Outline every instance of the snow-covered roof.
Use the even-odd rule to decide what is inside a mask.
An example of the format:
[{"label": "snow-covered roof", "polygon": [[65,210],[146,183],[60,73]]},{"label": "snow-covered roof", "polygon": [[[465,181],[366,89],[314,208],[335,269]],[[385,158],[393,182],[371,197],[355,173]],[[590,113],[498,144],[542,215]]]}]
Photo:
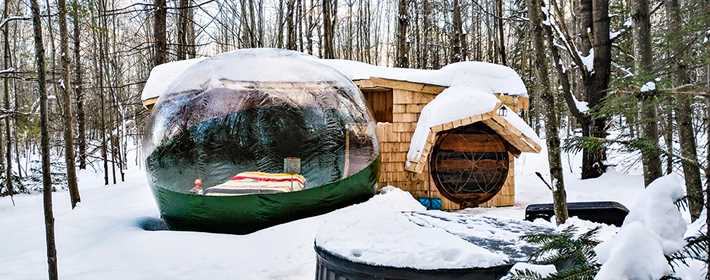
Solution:
[{"label": "snow-covered roof", "polygon": [[469,61],[450,64],[438,70],[431,70],[387,67],[371,65],[363,62],[335,59],[319,59],[319,61],[338,70],[353,80],[363,80],[376,77],[397,80],[448,87],[463,86],[476,89],[476,92],[497,93],[503,93],[516,96],[527,96],[527,90],[520,76],[511,68],[501,65],[482,62]]},{"label": "snow-covered roof", "polygon": [[[156,66],[151,72],[142,93],[142,101],[158,97],[170,88],[180,84],[179,88],[194,87],[190,82],[203,83],[199,77],[179,78],[188,68],[193,74],[206,75],[223,75],[219,78],[228,79],[237,77],[241,80],[252,79],[256,81],[293,78],[300,78],[308,80],[319,79],[341,79],[307,70],[318,67],[303,67],[311,61],[334,68],[351,80],[363,80],[377,77],[381,78],[447,87],[462,86],[472,89],[471,93],[502,93],[515,96],[527,96],[527,90],[519,75],[511,68],[495,64],[471,61],[454,63],[437,70],[410,69],[379,66],[349,60],[321,59],[298,52],[278,49],[242,49],[231,52],[220,54],[210,58],[200,58],[166,63]],[[302,63],[284,63],[285,56],[291,57],[300,56],[304,59],[290,60]],[[240,57],[239,65],[234,65],[234,57]]]},{"label": "snow-covered roof", "polygon": [[147,80],[142,92],[141,99],[145,101],[146,100],[157,97],[167,90],[170,85],[187,69],[191,66],[205,59],[206,58],[196,58],[192,59],[171,62],[159,65],[153,68],[150,73],[148,80]]},{"label": "snow-covered roof", "polygon": [[[530,126],[512,110],[501,103],[495,95],[482,92],[474,87],[460,86],[453,86],[446,89],[438,95],[422,109],[410,145],[407,155],[406,168],[411,171],[418,172],[422,171],[427,156],[431,150],[437,132],[448,130],[478,122],[482,122],[495,131],[508,142],[522,152],[539,152],[541,148],[541,140]],[[502,115],[497,114],[501,108],[505,108],[506,113]]]}]

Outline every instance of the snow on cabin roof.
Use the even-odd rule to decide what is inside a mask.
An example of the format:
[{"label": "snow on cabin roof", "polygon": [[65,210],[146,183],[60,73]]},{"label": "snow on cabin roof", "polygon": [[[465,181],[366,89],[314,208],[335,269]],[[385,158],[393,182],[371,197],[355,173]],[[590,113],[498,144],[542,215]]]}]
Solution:
[{"label": "snow on cabin roof", "polygon": [[150,73],[149,77],[143,89],[141,97],[142,100],[146,100],[157,97],[167,90],[172,83],[174,81],[187,69],[191,66],[205,59],[206,58],[196,58],[192,59],[171,62],[159,65],[153,68]]},{"label": "snow on cabin roof", "polygon": [[[539,152],[541,140],[530,126],[512,110],[501,104],[500,100],[493,94],[488,94],[475,87],[457,86],[448,87],[438,95],[422,109],[413,135],[410,144],[407,155],[406,169],[416,172],[421,172],[428,155],[437,132],[447,130],[477,122],[482,122],[490,127],[521,152]],[[498,110],[503,107],[507,112],[502,116],[498,115]]]},{"label": "snow on cabin roof", "polygon": [[319,59],[319,61],[338,70],[353,80],[363,80],[375,77],[448,87],[457,86],[465,86],[476,89],[476,92],[501,93],[518,96],[527,96],[527,90],[520,76],[511,68],[501,65],[482,62],[469,61],[450,64],[438,70],[415,69],[378,66],[356,61],[333,59]]},{"label": "snow on cabin roof", "polygon": [[[276,49],[241,49],[236,51],[217,55],[209,59],[216,65],[225,60],[216,58],[235,56],[247,56],[255,61],[261,56],[278,60],[282,57],[302,56],[306,60],[312,60],[335,69],[352,80],[362,80],[374,77],[448,87],[457,86],[464,86],[475,89],[477,93],[503,93],[516,96],[527,96],[527,91],[522,80],[514,70],[508,67],[491,63],[467,61],[450,64],[438,70],[396,68],[372,65],[355,61],[331,59],[321,59],[298,52]],[[159,65],[153,68],[142,92],[142,100],[148,100],[159,96],[166,91],[181,74],[207,58],[188,59]],[[270,62],[263,66],[255,66],[256,70],[271,67],[282,67],[277,63]],[[234,73],[220,73],[223,74],[244,74],[234,71]],[[204,67],[211,67],[211,66],[200,63]],[[284,74],[283,71],[279,71],[280,75]],[[226,70],[223,66],[220,70]]]}]

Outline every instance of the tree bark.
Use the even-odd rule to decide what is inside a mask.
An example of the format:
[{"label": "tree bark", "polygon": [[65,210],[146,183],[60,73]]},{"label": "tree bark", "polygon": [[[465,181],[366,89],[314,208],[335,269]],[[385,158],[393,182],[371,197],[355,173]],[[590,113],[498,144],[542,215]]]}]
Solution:
[{"label": "tree bark", "polygon": [[[103,33],[105,29],[103,23],[98,30],[94,30],[92,34],[94,40],[94,44],[98,50],[93,53],[98,53],[98,58],[94,58],[95,68],[97,72],[100,109],[99,116],[100,116],[99,123],[101,142],[101,156],[103,164],[105,186],[109,185],[108,169],[107,146],[106,142],[105,113],[104,80],[104,74],[103,70],[104,66],[104,44]],[[104,10],[99,2],[98,7],[99,14]],[[93,16],[91,18],[93,26],[97,26]]]},{"label": "tree bark", "polygon": [[554,210],[557,224],[564,224],[568,217],[568,212],[566,202],[566,194],[562,169],[560,150],[560,143],[558,127],[559,123],[555,97],[553,90],[550,84],[545,53],[546,52],[543,40],[542,13],[540,0],[527,0],[529,14],[532,30],[532,37],[535,55],[536,71],[537,77],[541,87],[541,99],[546,104],[544,112],[545,118],[545,132],[548,154],[548,158],[551,180],[551,185],[553,193]]},{"label": "tree bark", "polygon": [[661,132],[663,136],[665,147],[666,145],[666,154],[665,158],[666,162],[664,174],[669,174],[673,173],[673,163],[675,158],[673,148],[673,133],[674,127],[673,118],[674,120],[673,112],[674,102],[673,98],[668,97],[658,103],[665,103],[663,104],[658,104],[661,108],[659,114],[661,114],[661,119],[664,119],[663,128]]},{"label": "tree bark", "polygon": [[[582,30],[590,30],[591,47],[594,51],[593,58],[593,65],[591,74],[583,76],[584,91],[590,110],[597,110],[601,105],[607,94],[611,70],[611,48],[612,46],[609,33],[610,29],[609,8],[609,0],[581,0],[581,5],[585,13],[579,16],[586,16],[587,18],[581,20],[583,24],[591,24]],[[583,152],[582,179],[596,178],[602,175],[605,171],[606,150],[602,149],[596,150],[585,148]],[[607,117],[603,116],[592,116],[588,121],[584,121],[582,127],[582,135],[588,137],[605,138],[607,135]],[[590,8],[591,12],[587,12]]]},{"label": "tree bark", "polygon": [[313,44],[312,31],[314,27],[313,20],[313,14],[312,14],[315,6],[314,1],[317,1],[315,0],[310,0],[310,6],[307,12],[307,17],[306,19],[307,25],[305,33],[306,37],[306,49],[308,54],[313,55]]},{"label": "tree bark", "polygon": [[327,59],[331,59],[335,58],[334,51],[334,33],[336,17],[337,1],[331,0],[322,0],[323,26],[323,57]]},{"label": "tree bark", "polygon": [[397,46],[396,67],[407,68],[409,65],[408,50],[409,52],[407,37],[407,30],[409,22],[408,9],[408,0],[399,0],[399,4],[398,9],[399,13],[398,20]]},{"label": "tree bark", "polygon": [[179,0],[178,6],[178,17],[177,40],[178,42],[176,54],[177,56],[177,60],[183,60],[187,58],[188,51],[189,47],[188,41],[189,29],[191,25],[189,16],[191,8],[190,7],[190,0]]},{"label": "tree bark", "polygon": [[463,44],[462,40],[463,30],[462,26],[463,24],[461,17],[461,6],[459,0],[453,0],[452,19],[452,29],[453,33],[451,36],[451,45],[450,62],[457,62],[465,60],[462,50],[462,46]]},{"label": "tree bark", "polygon": [[82,91],[82,79],[80,49],[80,38],[79,13],[80,5],[78,4],[78,0],[73,0],[73,20],[74,24],[73,29],[75,69],[75,83],[74,83],[77,108],[78,145],[79,151],[79,169],[86,169],[86,130],[84,106],[84,97]]},{"label": "tree bark", "polygon": [[[706,230],[705,234],[710,236],[710,146],[706,150],[705,183],[706,197],[705,201],[706,221],[705,219],[706,227],[705,225]],[[705,81],[706,85],[710,85],[710,35],[706,31],[704,40],[705,42]],[[705,135],[710,135],[710,96],[705,96],[705,103],[706,107],[705,114],[705,120],[706,128]],[[710,17],[706,16],[710,14],[710,0],[705,0],[703,4],[704,14],[707,15],[704,17],[705,27],[710,26]],[[710,243],[708,245],[705,262],[710,264]],[[710,270],[706,274],[706,279],[710,280]]]},{"label": "tree bark", "polygon": [[[11,125],[11,119],[8,115],[5,119],[5,136],[6,140],[5,159],[6,164],[5,169],[5,184],[9,195],[12,196],[14,192],[12,178],[12,159],[11,154],[12,148]],[[10,69],[10,59],[9,28],[9,24],[5,24],[3,31],[3,39],[4,43],[3,50],[3,69]],[[4,99],[4,109],[9,112],[11,111],[10,104],[9,78],[3,79]],[[8,18],[10,5],[11,0],[5,0],[5,3],[3,11],[3,18]]]},{"label": "tree bark", "polygon": [[287,14],[286,13],[287,36],[287,41],[286,48],[292,50],[297,50],[297,44],[296,27],[294,19],[295,9],[295,0],[287,0],[286,10]]},{"label": "tree bark", "polygon": [[46,240],[48,269],[48,276],[50,280],[58,280],[57,262],[57,258],[54,229],[54,220],[52,206],[52,189],[50,163],[50,155],[48,123],[48,110],[45,72],[45,68],[44,50],[42,36],[41,18],[39,7],[37,0],[30,0],[32,16],[34,36],[35,58],[37,69],[37,74],[38,88],[40,96],[40,133],[43,191],[43,199]]},{"label": "tree bark", "polygon": [[499,40],[498,45],[499,47],[500,61],[502,65],[508,65],[505,46],[504,30],[503,19],[503,0],[496,0],[496,11],[497,29],[498,33],[497,33]]},{"label": "tree bark", "polygon": [[[641,149],[645,185],[647,186],[656,179],[662,176],[661,162],[658,144],[658,134],[656,104],[656,91],[655,90],[642,90],[639,95],[639,99],[641,103],[641,117],[640,117],[642,129],[641,134],[642,139],[648,144],[648,147]],[[634,0],[634,13],[633,17],[634,21],[634,41],[635,67],[637,75],[653,84],[653,79],[650,20],[649,0]]]},{"label": "tree bark", "polygon": [[154,31],[153,29],[155,44],[155,51],[154,66],[156,66],[167,62],[167,49],[166,26],[166,19],[167,15],[166,4],[166,0],[154,0],[154,19],[153,17]]},{"label": "tree bark", "polygon": [[423,48],[422,59],[420,67],[424,69],[429,69],[429,58],[432,52],[431,49],[432,38],[431,33],[432,28],[431,24],[432,20],[432,7],[431,0],[423,0],[422,6],[423,6],[423,42]]},{"label": "tree bark", "polygon": [[80,201],[80,195],[77,183],[75,160],[73,125],[74,121],[71,100],[71,88],[70,65],[68,41],[68,30],[66,21],[67,15],[66,0],[58,0],[59,16],[58,14],[60,34],[60,57],[62,66],[60,88],[62,95],[64,114],[63,123],[65,156],[65,160],[67,176],[67,182],[72,208],[75,208]]},{"label": "tree bark", "polygon": [[[678,128],[681,151],[683,172],[684,174],[691,218],[693,221],[697,219],[702,211],[703,205],[702,182],[700,176],[700,168],[698,167],[696,141],[692,121],[691,97],[684,94],[679,94],[675,96],[675,116]],[[665,6],[668,17],[667,21],[669,34],[669,47],[672,53],[673,61],[673,86],[675,87],[683,85],[689,82],[687,67],[687,58],[682,46],[685,35],[681,28],[682,24],[680,4],[678,0],[665,0]],[[692,158],[693,162],[687,160]]]}]

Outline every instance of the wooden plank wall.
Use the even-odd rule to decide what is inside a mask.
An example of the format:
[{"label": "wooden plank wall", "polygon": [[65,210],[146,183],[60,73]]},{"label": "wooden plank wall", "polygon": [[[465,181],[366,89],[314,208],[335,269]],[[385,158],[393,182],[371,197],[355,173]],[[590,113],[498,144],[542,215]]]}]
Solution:
[{"label": "wooden plank wall", "polygon": [[367,106],[369,107],[373,114],[373,116],[377,122],[393,122],[393,94],[391,90],[380,91],[368,90],[364,90],[362,91],[367,102]]},{"label": "wooden plank wall", "polygon": [[[442,209],[451,210],[461,209],[460,205],[449,200],[439,193],[428,171],[428,166],[425,166],[423,172],[417,174],[405,171],[404,166],[412,135],[415,129],[422,108],[436,96],[436,95],[406,90],[394,89],[392,93],[393,107],[392,123],[378,123],[377,132],[380,143],[382,163],[380,173],[379,183],[380,187],[388,185],[396,186],[411,193],[415,198],[424,197],[439,197],[442,201]],[[502,189],[491,201],[478,206],[487,207],[510,206],[514,204],[515,196],[513,155],[509,153],[511,160],[511,168],[506,182]]]}]

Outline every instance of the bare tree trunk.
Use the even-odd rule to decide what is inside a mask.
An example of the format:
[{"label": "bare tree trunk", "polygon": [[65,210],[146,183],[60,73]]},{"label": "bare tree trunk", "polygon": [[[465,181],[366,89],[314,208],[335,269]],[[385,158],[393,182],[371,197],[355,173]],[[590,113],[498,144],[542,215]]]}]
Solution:
[{"label": "bare tree trunk", "polygon": [[[592,74],[583,78],[584,92],[589,106],[591,110],[595,110],[599,108],[607,95],[611,69],[611,50],[612,46],[609,33],[610,28],[609,7],[609,0],[581,0],[581,5],[585,13],[579,16],[588,17],[582,20],[582,24],[591,24],[583,27],[583,30],[591,30],[591,47],[594,51],[593,58],[593,65]],[[606,160],[606,151],[603,149],[592,149],[584,147],[583,152],[582,179],[596,178],[602,175],[605,171],[604,161]],[[589,137],[604,138],[607,136],[607,117],[603,116],[593,116],[588,121],[584,121],[582,127],[582,134]]]},{"label": "bare tree trunk", "polygon": [[[283,1],[285,0],[279,0],[277,17],[277,21],[276,23],[278,28],[277,35],[277,48],[283,48],[283,24],[284,20],[283,11]],[[289,1],[291,0],[286,0]]]},{"label": "bare tree trunk", "polygon": [[[546,105],[544,110],[545,120],[545,134],[548,152],[548,157],[553,195],[554,209],[557,224],[564,224],[568,217],[568,212],[566,202],[566,193],[564,183],[560,153],[560,143],[558,127],[559,123],[556,105],[555,95],[550,85],[545,53],[545,48],[543,40],[542,13],[540,0],[527,0],[529,15],[533,31],[532,36],[535,54],[536,71],[539,82],[541,85],[541,98]],[[556,46],[549,46],[552,48]]]},{"label": "bare tree trunk", "polygon": [[[12,148],[11,125],[11,119],[8,115],[5,119],[5,132],[6,144],[5,157],[6,165],[5,184],[9,195],[12,196],[14,192],[12,178],[12,159],[11,154]],[[4,42],[3,51],[3,69],[10,69],[10,62],[9,24],[5,24],[3,31],[3,38]],[[11,111],[10,105],[9,78],[3,79],[4,99],[4,108],[7,112]],[[3,11],[3,18],[8,18],[10,4],[11,0],[5,0],[5,3]]]},{"label": "bare tree trunk", "polygon": [[190,12],[190,0],[179,0],[178,9],[179,7],[178,15],[177,40],[178,42],[176,54],[177,54],[177,60],[183,60],[187,58],[188,48],[190,47],[188,44],[188,37],[190,25],[190,20],[189,16]]},{"label": "bare tree trunk", "polygon": [[407,37],[407,30],[409,21],[408,10],[408,0],[399,0],[399,8],[397,42],[397,50],[396,67],[408,68],[409,64],[408,51],[409,51]]},{"label": "bare tree trunk", "polygon": [[155,43],[155,51],[154,66],[156,66],[167,62],[167,49],[166,26],[166,19],[167,15],[166,4],[166,0],[154,0],[154,26],[153,30]]},{"label": "bare tree trunk", "polygon": [[[684,94],[678,94],[675,98],[675,115],[678,128],[682,159],[682,164],[686,186],[686,191],[688,195],[690,213],[693,221],[699,217],[703,207],[702,183],[697,158],[696,140],[692,123],[691,97]],[[681,28],[682,22],[680,4],[678,0],[665,0],[665,7],[668,15],[667,24],[668,24],[670,48],[673,58],[673,86],[675,87],[683,85],[689,82],[688,74],[686,65],[687,61],[682,45],[684,34]],[[689,158],[692,162],[688,162]]]},{"label": "bare tree trunk", "polygon": [[[673,173],[673,164],[675,156],[673,150],[673,133],[674,127],[673,118],[673,111],[674,103],[672,98],[668,98],[658,103],[666,103],[661,105],[661,118],[665,120],[663,129],[661,133],[663,134],[664,143],[666,147],[667,154],[665,158],[666,159],[665,174],[669,174]],[[663,116],[665,113],[665,119]]]},{"label": "bare tree trunk", "polygon": [[423,41],[424,43],[422,44],[423,48],[422,59],[420,67],[424,69],[429,69],[429,57],[431,54],[431,48],[432,40],[431,31],[433,27],[431,26],[432,18],[432,9],[431,0],[423,0],[422,6],[423,6]]},{"label": "bare tree trunk", "polygon": [[[655,85],[653,90],[642,90],[639,98],[641,103],[641,121],[642,129],[641,133],[642,139],[648,143],[648,147],[641,150],[644,172],[644,183],[647,186],[656,179],[662,176],[660,154],[658,151],[658,136]],[[634,0],[634,40],[635,68],[638,75],[653,83],[652,78],[652,60],[650,20],[650,13],[648,0]]]},{"label": "bare tree trunk", "polygon": [[[104,77],[103,67],[104,63],[104,49],[103,38],[104,26],[102,23],[99,29],[93,32],[94,40],[94,44],[98,49],[98,58],[93,61],[98,63],[95,67],[97,72],[100,109],[100,124],[101,150],[101,155],[103,163],[104,179],[105,186],[109,186],[107,149],[106,139],[105,116]],[[99,14],[104,10],[100,2],[98,5],[98,10]],[[93,16],[91,17],[93,26],[97,26]],[[157,55],[154,64],[158,62]]]},{"label": "bare tree trunk", "polygon": [[43,198],[47,253],[48,271],[49,280],[54,280],[58,279],[57,263],[57,257],[54,230],[54,220],[52,206],[52,186],[50,172],[50,154],[48,124],[46,79],[45,76],[45,64],[41,22],[39,6],[36,0],[31,0],[31,6],[34,36],[35,54],[35,59],[37,67],[37,73],[38,87],[40,95],[40,133],[43,188]]},{"label": "bare tree trunk", "polygon": [[286,16],[287,30],[287,43],[286,48],[292,50],[296,50],[297,46],[296,27],[294,19],[295,9],[295,0],[287,0],[286,10],[287,14]]},{"label": "bare tree trunk", "polygon": [[462,48],[463,43],[461,40],[463,33],[463,23],[461,17],[461,6],[459,0],[453,0],[452,15],[452,29],[453,33],[451,36],[451,45],[450,62],[459,62],[465,60],[463,55]]},{"label": "bare tree trunk", "polygon": [[[706,149],[705,184],[706,194],[705,194],[706,228],[706,235],[710,236],[710,211],[710,142]],[[706,33],[704,38],[705,42],[705,81],[706,85],[710,85],[710,42],[710,34]],[[710,135],[710,96],[705,96],[705,102],[706,108],[705,113],[706,135]],[[704,0],[704,14],[706,15],[710,14],[710,0]],[[708,246],[706,253],[706,263],[710,263],[710,243]],[[710,17],[705,16],[705,26],[710,26]],[[706,280],[710,280],[710,273],[706,273]]]},{"label": "bare tree trunk", "polygon": [[71,101],[71,88],[70,65],[68,41],[68,30],[66,21],[67,15],[66,0],[57,0],[59,12],[60,46],[62,70],[60,86],[62,96],[64,111],[63,126],[64,134],[65,158],[67,177],[67,183],[69,191],[72,208],[76,207],[77,203],[81,201],[76,176],[73,125],[73,113]]},{"label": "bare tree trunk", "polygon": [[337,14],[337,1],[331,0],[322,0],[323,8],[322,6],[323,20],[323,57],[327,59],[331,59],[335,58],[334,51],[334,25],[336,20]]},{"label": "bare tree trunk", "polygon": [[317,0],[310,0],[310,7],[308,10],[307,17],[306,22],[307,20],[306,37],[306,45],[307,53],[311,55],[313,55],[313,44],[312,31],[314,27],[313,19],[313,15],[312,15],[314,8],[315,4],[313,3]]},{"label": "bare tree trunk", "polygon": [[82,78],[80,54],[80,42],[79,11],[80,7],[77,0],[73,0],[73,20],[74,24],[73,28],[74,46],[75,72],[76,79],[74,84],[77,108],[78,139],[79,153],[79,169],[86,169],[86,126],[85,122],[84,101],[82,90]]},{"label": "bare tree trunk", "polygon": [[502,65],[507,65],[507,59],[505,47],[504,29],[503,20],[503,0],[496,0],[496,16],[498,33],[499,43],[498,42],[499,47],[500,61]]}]

